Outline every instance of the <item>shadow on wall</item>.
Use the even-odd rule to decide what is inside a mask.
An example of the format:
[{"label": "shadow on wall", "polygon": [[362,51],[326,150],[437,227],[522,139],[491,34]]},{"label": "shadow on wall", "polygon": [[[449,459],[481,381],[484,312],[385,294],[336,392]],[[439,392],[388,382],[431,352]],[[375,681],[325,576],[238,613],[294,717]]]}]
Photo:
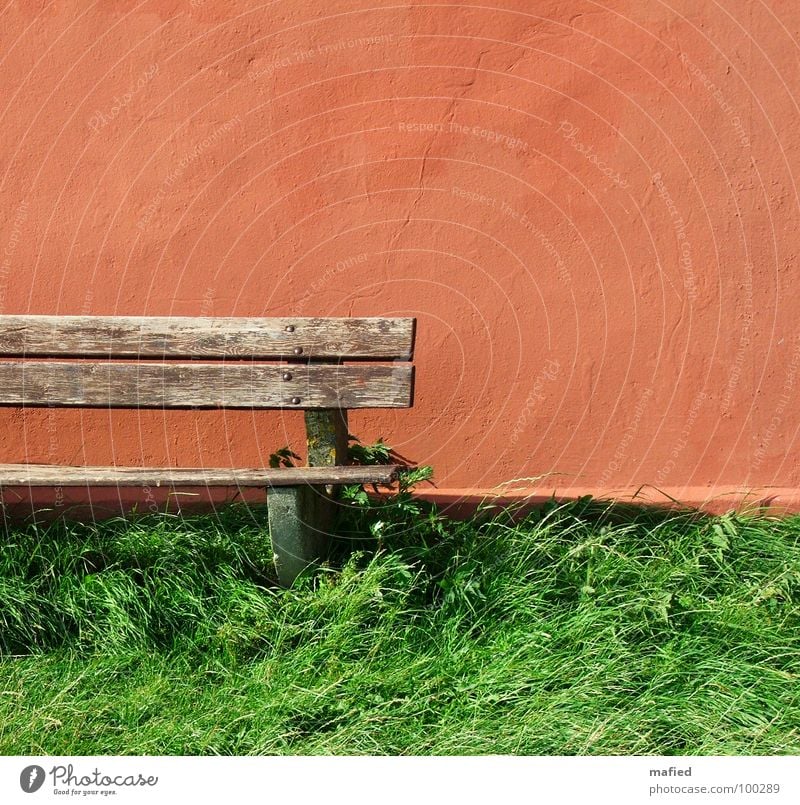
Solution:
[{"label": "shadow on wall", "polygon": [[[465,519],[480,511],[497,511],[508,508],[523,513],[542,506],[553,500],[562,501],[593,500],[606,507],[612,504],[617,511],[623,511],[625,507],[662,509],[666,511],[693,510],[711,515],[719,515],[730,511],[777,516],[800,512],[800,493],[792,488],[766,487],[746,489],[736,487],[716,488],[713,498],[706,487],[657,488],[652,486],[599,491],[585,487],[501,489],[489,496],[481,490],[438,490],[421,486],[414,491],[414,496],[435,505],[442,515],[455,519]],[[47,522],[62,518],[71,520],[96,521],[133,514],[166,513],[180,516],[214,512],[228,505],[244,504],[256,508],[265,505],[266,495],[262,490],[227,487],[205,487],[174,489],[151,487],[116,488],[100,487],[87,490],[83,488],[5,488],[0,499],[5,518],[10,525],[33,521]]]}]

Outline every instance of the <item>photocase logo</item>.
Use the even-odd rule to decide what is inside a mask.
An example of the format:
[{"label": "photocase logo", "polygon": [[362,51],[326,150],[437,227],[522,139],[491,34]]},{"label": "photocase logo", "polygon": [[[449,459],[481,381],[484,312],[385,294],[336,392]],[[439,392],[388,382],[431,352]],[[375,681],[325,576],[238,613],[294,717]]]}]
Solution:
[{"label": "photocase logo", "polygon": [[25,793],[34,793],[41,788],[47,775],[51,775],[55,794],[85,795],[98,793],[97,789],[107,789],[99,792],[105,796],[117,792],[113,789],[137,787],[154,787],[159,783],[159,776],[146,776],[140,772],[136,773],[109,775],[97,768],[88,773],[75,772],[75,767],[71,764],[54,766],[47,773],[40,765],[30,765],[24,768],[20,775],[20,786]]},{"label": "photocase logo", "polygon": [[20,785],[23,791],[27,793],[36,793],[44,782],[45,776],[45,771],[40,765],[31,765],[24,768],[20,775]]}]

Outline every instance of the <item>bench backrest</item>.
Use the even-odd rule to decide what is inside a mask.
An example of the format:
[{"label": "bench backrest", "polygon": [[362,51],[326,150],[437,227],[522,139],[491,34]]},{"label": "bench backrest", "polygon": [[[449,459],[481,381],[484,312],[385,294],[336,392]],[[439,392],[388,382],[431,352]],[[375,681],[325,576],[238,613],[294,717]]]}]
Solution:
[{"label": "bench backrest", "polygon": [[0,315],[0,406],[155,408],[354,409],[358,408],[409,407],[412,403],[414,318],[228,318]]}]

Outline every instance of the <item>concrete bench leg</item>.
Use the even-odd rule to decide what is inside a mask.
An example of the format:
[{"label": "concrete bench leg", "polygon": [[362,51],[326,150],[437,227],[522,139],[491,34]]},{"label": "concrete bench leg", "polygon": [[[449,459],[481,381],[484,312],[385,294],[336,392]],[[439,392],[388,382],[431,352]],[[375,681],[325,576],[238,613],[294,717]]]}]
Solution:
[{"label": "concrete bench leg", "polygon": [[[305,486],[268,489],[267,497],[269,528],[275,567],[279,582],[286,586],[290,585],[301,571],[327,554],[336,508],[336,489]],[[309,466],[340,466],[347,463],[348,428],[346,411],[338,408],[305,411],[306,436]]]},{"label": "concrete bench leg", "polygon": [[308,486],[295,487],[277,487],[269,489],[267,495],[269,531],[274,564],[279,583],[288,587],[304,569],[320,560],[327,553],[333,517],[333,505],[324,488]]}]

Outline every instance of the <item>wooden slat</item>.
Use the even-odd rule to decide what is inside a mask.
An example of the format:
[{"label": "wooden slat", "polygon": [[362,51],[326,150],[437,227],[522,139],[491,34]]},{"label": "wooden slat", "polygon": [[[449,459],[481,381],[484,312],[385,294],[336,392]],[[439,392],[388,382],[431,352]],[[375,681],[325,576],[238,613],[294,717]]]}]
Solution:
[{"label": "wooden slat", "polygon": [[78,467],[50,465],[23,464],[19,465],[0,465],[0,486],[126,486],[147,485],[152,487],[165,486],[229,486],[252,487],[371,483],[391,483],[400,467],[391,465],[381,466],[309,467],[273,469],[269,468],[190,468],[158,467]]},{"label": "wooden slat", "polygon": [[161,408],[361,408],[409,407],[411,403],[412,368],[410,364],[341,366],[320,364],[265,365],[241,363],[136,363],[94,362],[0,361],[0,405],[66,407]]},{"label": "wooden slat", "polygon": [[374,358],[410,360],[413,352],[414,318],[232,318],[73,316],[0,315],[0,356],[141,357],[183,358],[198,357],[211,359],[240,357],[262,359],[293,357],[295,348],[302,348],[302,358]]}]

